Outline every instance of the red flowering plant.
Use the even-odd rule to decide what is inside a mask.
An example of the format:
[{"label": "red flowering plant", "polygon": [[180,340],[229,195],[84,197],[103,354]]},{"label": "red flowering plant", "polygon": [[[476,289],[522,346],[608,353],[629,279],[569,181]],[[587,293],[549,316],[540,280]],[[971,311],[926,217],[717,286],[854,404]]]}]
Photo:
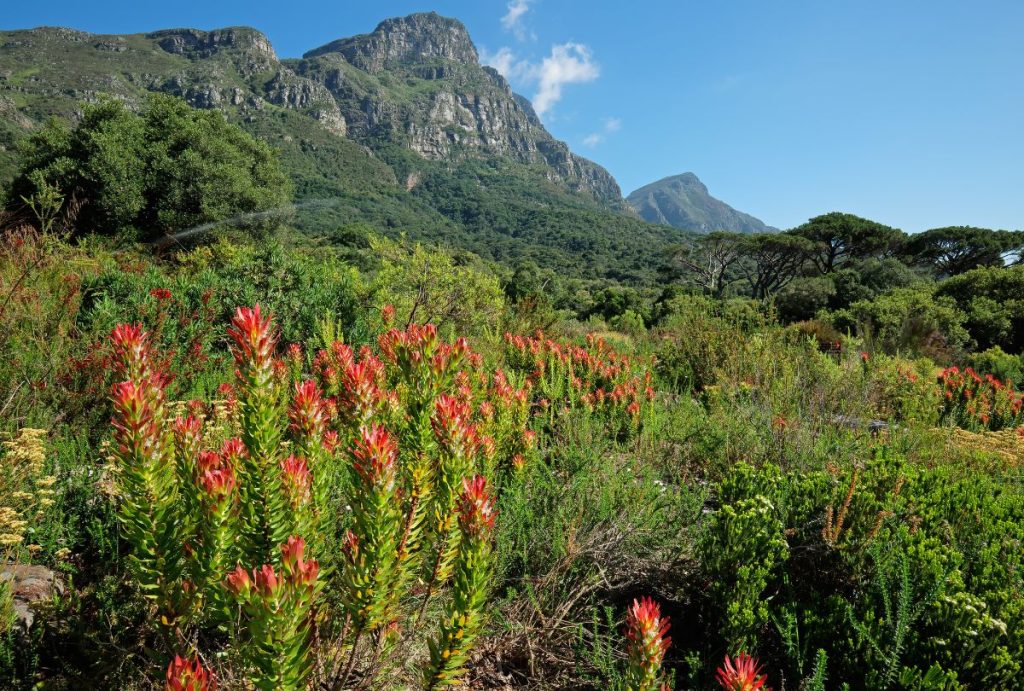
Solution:
[{"label": "red flowering plant", "polygon": [[560,411],[581,408],[600,414],[611,424],[625,430],[638,431],[647,404],[655,397],[649,363],[620,354],[603,339],[593,334],[588,334],[583,347],[552,340],[539,331],[531,337],[506,334],[506,360],[511,370],[524,377],[525,386],[534,392],[534,402],[542,410],[547,410],[549,422]]},{"label": "red flowering plant", "polygon": [[766,686],[767,678],[762,672],[762,668],[754,658],[742,652],[733,659],[726,655],[722,664],[716,671],[715,679],[724,691],[770,691],[770,688]]},{"label": "red flowering plant", "polygon": [[454,576],[451,598],[445,609],[439,632],[429,642],[430,657],[424,675],[426,689],[444,688],[458,683],[475,640],[482,626],[492,568],[493,555],[492,544],[496,512],[492,498],[488,493],[485,479],[479,475],[463,480],[459,504],[458,526],[460,535],[457,567]]},{"label": "red flowering plant", "polygon": [[[317,645],[323,653],[317,677],[329,685],[344,687],[352,675],[375,673],[418,603],[421,618],[432,595],[446,587],[461,593],[459,616],[448,621],[462,627],[460,653],[444,662],[442,678],[457,678],[482,617],[483,584],[490,579],[489,556],[494,490],[484,492],[483,477],[466,486],[465,479],[521,464],[536,442],[526,426],[529,414],[527,390],[511,386],[500,372],[491,377],[465,341],[442,342],[430,325],[390,331],[380,338],[380,358],[366,346],[357,353],[340,342],[314,355],[311,379],[304,379],[296,349],[280,348],[272,318],[258,307],[237,309],[228,332],[236,368],[235,383],[223,387],[230,421],[212,420],[203,402],[189,402],[181,417],[171,420],[162,363],[151,353],[149,336],[138,327],[118,327],[110,342],[123,382],[113,389],[118,508],[136,579],[167,626],[172,648],[203,630],[227,630],[250,683],[260,688],[297,688],[308,681]],[[322,586],[334,589],[331,598],[317,597]]]},{"label": "red flowering plant", "polygon": [[942,419],[969,430],[997,430],[1016,427],[1024,425],[1024,394],[1015,390],[1013,382],[1003,382],[991,375],[980,376],[969,367],[962,370],[957,367],[949,367],[939,374],[939,383],[942,389],[941,410]]},{"label": "red flowering plant", "polygon": [[667,635],[669,628],[669,619],[661,615],[659,605],[651,598],[645,597],[634,601],[627,611],[626,625],[627,651],[626,683],[628,689],[638,691],[651,691],[669,688],[661,668],[665,653],[670,644],[670,639]]},{"label": "red flowering plant", "polygon": [[301,537],[291,536],[280,548],[280,566],[266,564],[249,572],[239,566],[226,577],[226,587],[240,603],[243,616],[241,630],[237,632],[246,661],[255,671],[250,680],[256,688],[268,690],[305,688],[314,660],[311,648],[315,601],[322,586],[319,576],[319,566],[316,560],[305,558],[305,542]]},{"label": "red flowering plant", "polygon": [[215,677],[196,659],[191,657],[185,658],[176,655],[168,667],[166,675],[165,691],[216,691],[217,687]]}]

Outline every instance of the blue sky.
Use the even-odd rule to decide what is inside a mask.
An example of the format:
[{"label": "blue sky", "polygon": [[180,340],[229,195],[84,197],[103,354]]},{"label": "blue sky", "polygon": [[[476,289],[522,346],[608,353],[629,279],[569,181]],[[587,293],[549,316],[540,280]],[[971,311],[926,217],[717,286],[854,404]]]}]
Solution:
[{"label": "blue sky", "polygon": [[336,38],[369,31],[383,18],[431,9],[463,20],[485,58],[508,71],[515,88],[539,105],[548,128],[578,152],[608,167],[627,192],[663,176],[693,170],[717,197],[782,229],[829,210],[849,211],[912,231],[949,224],[1024,229],[1024,1],[886,0],[832,1],[660,0],[624,2],[565,0],[435,0],[431,2],[165,2],[51,2],[7,4],[0,22],[5,29],[57,24],[104,33],[138,32],[177,26],[208,28],[244,23],[267,33],[281,56],[291,57]]}]

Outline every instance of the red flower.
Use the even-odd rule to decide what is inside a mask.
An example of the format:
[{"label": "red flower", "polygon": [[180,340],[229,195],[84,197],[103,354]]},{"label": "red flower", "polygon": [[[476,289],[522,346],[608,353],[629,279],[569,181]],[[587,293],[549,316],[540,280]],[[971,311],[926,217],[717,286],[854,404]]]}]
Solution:
[{"label": "red flower", "polygon": [[459,519],[466,533],[479,537],[487,537],[493,529],[496,513],[492,499],[487,492],[486,479],[481,475],[477,475],[472,478],[463,478],[463,490],[460,502],[460,514]]},{"label": "red flower", "polygon": [[326,421],[326,407],[316,383],[310,380],[295,384],[295,396],[289,414],[292,430],[301,437],[315,441],[319,441],[321,439]]},{"label": "red flower", "polygon": [[766,691],[770,691],[765,685],[767,677],[762,674],[762,670],[756,659],[741,652],[733,662],[727,654],[723,663],[716,672],[716,679],[724,691],[756,691],[762,688]]},{"label": "red flower", "polygon": [[311,475],[306,460],[290,455],[281,462],[281,470],[287,493],[293,505],[298,506],[309,501],[312,481]]},{"label": "red flower", "polygon": [[251,591],[252,583],[248,572],[239,564],[232,572],[228,574],[225,585],[228,590],[236,595],[244,597]]},{"label": "red flower", "polygon": [[232,327],[228,328],[228,333],[235,343],[233,351],[237,364],[241,366],[249,362],[262,369],[271,365],[273,354],[277,341],[277,337],[272,327],[272,319],[270,315],[262,315],[259,303],[254,308],[238,307],[232,320]]},{"label": "red flower", "polygon": [[629,642],[628,653],[631,663],[642,669],[659,669],[671,640],[667,635],[669,628],[669,618],[661,616],[659,605],[651,598],[645,597],[634,601],[627,611],[626,628],[626,636]]},{"label": "red flower", "polygon": [[243,441],[239,438],[235,437],[225,441],[221,450],[221,456],[224,462],[230,467],[237,467],[239,461],[243,458],[248,455],[248,453]]},{"label": "red flower", "polygon": [[172,299],[172,294],[170,290],[165,288],[155,288],[149,291],[150,296],[155,298],[160,301],[164,301]]},{"label": "red flower", "polygon": [[395,464],[397,456],[397,443],[383,427],[375,425],[368,428],[362,428],[360,438],[356,440],[353,451],[354,465],[355,470],[366,484],[380,487],[386,491],[390,491],[394,486],[396,479],[396,471]]},{"label": "red flower", "polygon": [[265,598],[271,598],[275,596],[281,583],[272,565],[266,564],[253,573],[254,588],[259,594]]},{"label": "red flower", "polygon": [[219,468],[204,472],[200,481],[203,489],[214,501],[218,503],[231,495],[236,483],[234,472],[229,468]]},{"label": "red flower", "polygon": [[281,546],[283,568],[293,582],[309,586],[315,582],[318,574],[318,563],[314,560],[304,560],[305,543],[302,537],[296,536],[290,536],[285,544]]},{"label": "red flower", "polygon": [[388,304],[382,308],[381,313],[382,322],[385,327],[389,327],[393,324],[395,317],[395,309],[393,305]]},{"label": "red flower", "polygon": [[169,665],[166,675],[165,691],[214,691],[217,687],[214,676],[195,658],[183,658],[177,655]]}]

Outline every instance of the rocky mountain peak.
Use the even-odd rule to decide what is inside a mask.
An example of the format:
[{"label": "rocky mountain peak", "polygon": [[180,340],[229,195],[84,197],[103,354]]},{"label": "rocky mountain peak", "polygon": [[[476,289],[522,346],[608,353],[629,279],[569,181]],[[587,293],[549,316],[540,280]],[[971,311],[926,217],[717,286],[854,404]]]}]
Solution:
[{"label": "rocky mountain peak", "polygon": [[231,27],[210,31],[205,31],[194,29],[171,29],[148,33],[147,38],[154,39],[163,50],[195,59],[208,58],[224,49],[233,49],[254,54],[268,61],[276,61],[277,57],[270,41],[261,31],[247,27]]},{"label": "rocky mountain peak", "polygon": [[745,233],[770,232],[776,230],[751,215],[736,210],[710,194],[705,184],[692,171],[670,176],[644,186],[628,195],[627,200],[643,219],[649,222],[673,226],[680,229],[697,232],[727,231]]},{"label": "rocky mountain peak", "polygon": [[372,33],[337,40],[306,53],[303,57],[308,58],[338,52],[349,63],[369,73],[377,73],[398,67],[420,64],[436,59],[442,59],[467,64],[477,64],[479,59],[477,51],[464,25],[459,21],[430,12],[383,20]]}]

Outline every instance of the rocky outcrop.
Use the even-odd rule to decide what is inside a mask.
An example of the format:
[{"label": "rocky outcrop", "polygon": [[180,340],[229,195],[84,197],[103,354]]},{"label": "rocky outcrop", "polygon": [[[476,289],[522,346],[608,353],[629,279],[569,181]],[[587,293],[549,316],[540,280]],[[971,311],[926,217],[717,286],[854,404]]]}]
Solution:
[{"label": "rocky outcrop", "polygon": [[528,101],[515,93],[495,69],[479,65],[478,53],[462,23],[428,12],[384,21],[370,34],[335,41],[307,53],[293,67],[297,73],[321,83],[335,97],[352,137],[368,141],[384,138],[400,141],[425,158],[433,160],[456,160],[462,157],[504,155],[522,163],[549,166],[547,178],[606,202],[619,203],[622,193],[612,176],[596,164],[571,153],[565,144],[556,140],[547,132]]},{"label": "rocky outcrop", "polygon": [[421,13],[404,17],[388,19],[380,23],[372,33],[337,40],[306,53],[303,57],[310,58],[329,53],[339,53],[346,61],[364,71],[375,74],[387,70],[426,62],[436,58],[466,64],[478,64],[478,54],[463,24],[456,20],[442,17],[434,13]]},{"label": "rocky outcrop", "polygon": [[154,40],[160,48],[169,53],[183,56],[193,61],[203,61],[226,53],[242,75],[246,77],[274,69],[278,64],[278,58],[268,38],[259,31],[246,27],[232,27],[207,32],[193,29],[176,29],[159,31],[147,34],[147,38]]},{"label": "rocky outcrop", "polygon": [[208,58],[225,49],[233,49],[258,55],[269,61],[277,61],[277,56],[268,38],[259,31],[246,27],[232,27],[207,32],[193,29],[171,29],[149,33],[146,37],[156,41],[160,48],[168,52],[186,56],[192,59],[203,59]]},{"label": "rocky outcrop", "polygon": [[268,102],[284,107],[304,111],[325,126],[330,132],[345,137],[347,129],[345,120],[337,104],[328,89],[323,85],[314,81],[297,76],[289,70],[281,70],[264,86],[264,96]]},{"label": "rocky outcrop", "polygon": [[53,571],[42,566],[36,565],[14,564],[7,564],[0,567],[0,578],[9,581],[13,598],[15,615],[18,623],[25,630],[29,629],[34,622],[35,614],[33,607],[34,603],[51,598],[55,594],[63,593],[63,586]]}]

